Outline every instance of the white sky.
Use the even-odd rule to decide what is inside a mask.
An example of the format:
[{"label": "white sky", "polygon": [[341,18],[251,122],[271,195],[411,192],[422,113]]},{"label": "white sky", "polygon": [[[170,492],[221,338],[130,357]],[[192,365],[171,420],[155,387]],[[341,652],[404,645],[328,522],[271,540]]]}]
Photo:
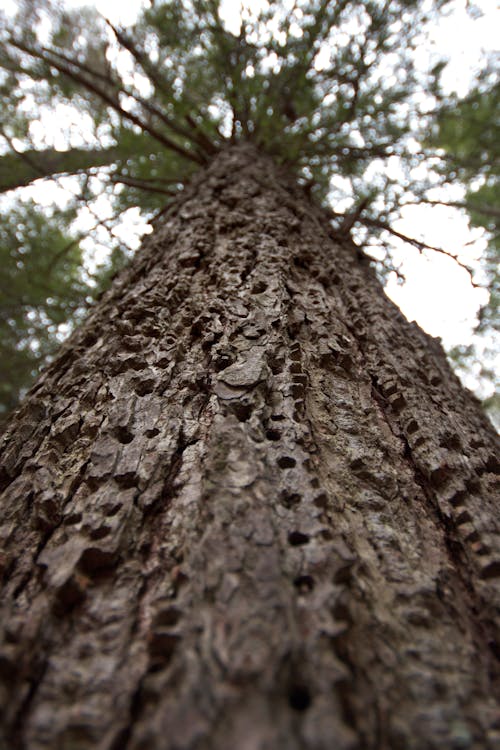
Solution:
[{"label": "white sky", "polygon": [[[401,287],[393,279],[388,283],[387,292],[411,321],[415,320],[432,335],[441,337],[447,347],[462,343],[469,343],[477,309],[486,299],[485,291],[471,288],[468,274],[451,260],[435,253],[420,254],[415,248],[404,245],[398,252],[403,262],[402,270],[408,281]],[[494,0],[475,0],[474,4],[485,14],[474,22],[465,10],[470,0],[454,0],[448,13],[433,31],[433,41],[439,53],[451,59],[444,80],[449,89],[457,90],[460,95],[464,94],[484,50],[498,49],[498,31],[500,27],[500,11]],[[451,207],[407,207],[403,218],[397,225],[397,229],[407,235],[419,238],[460,256],[470,265],[471,249],[465,245],[474,237],[468,231],[466,218]],[[95,7],[114,22],[122,24],[132,23],[142,2],[138,0],[95,0]],[[240,0],[223,0],[223,8],[226,24],[236,32],[239,27]],[[262,0],[245,0],[245,6],[254,9],[262,4]],[[82,5],[81,0],[63,0],[67,8]],[[0,0],[0,7],[7,9],[14,0]]]}]

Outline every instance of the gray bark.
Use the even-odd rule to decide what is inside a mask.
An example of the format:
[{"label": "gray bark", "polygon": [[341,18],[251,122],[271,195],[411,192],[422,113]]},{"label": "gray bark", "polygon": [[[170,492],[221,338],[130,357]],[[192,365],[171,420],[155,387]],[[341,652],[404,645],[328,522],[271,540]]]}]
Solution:
[{"label": "gray bark", "polygon": [[500,747],[498,684],[500,577],[498,498],[494,493],[496,436],[476,401],[451,372],[439,343],[407,320],[385,296],[371,268],[350,242],[334,239],[324,212],[312,205],[287,174],[246,146],[222,152],[163,216],[137,256],[46,371],[6,429],[2,461],[1,540],[3,644],[0,653],[3,747],[9,750],[358,750]]}]

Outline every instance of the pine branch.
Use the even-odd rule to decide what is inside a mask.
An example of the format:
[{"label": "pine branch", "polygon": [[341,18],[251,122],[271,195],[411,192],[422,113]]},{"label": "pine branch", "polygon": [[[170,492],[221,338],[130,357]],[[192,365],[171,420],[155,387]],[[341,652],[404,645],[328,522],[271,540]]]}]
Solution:
[{"label": "pine branch", "polygon": [[363,212],[370,202],[371,198],[372,197],[366,196],[359,204],[355,206],[353,210],[347,213],[343,214],[342,219],[336,230],[343,238],[349,235],[352,228],[360,219]]},{"label": "pine branch", "polygon": [[396,230],[387,223],[380,220],[367,217],[361,217],[360,223],[369,227],[379,228],[389,233],[399,239],[411,245],[416,248],[421,252],[425,250],[430,250],[446,256],[453,260],[469,274],[471,282],[472,288],[480,288],[480,285],[475,282],[473,276],[473,270],[459,259],[458,256],[442,248],[431,245],[421,240],[415,239]]},{"label": "pine branch", "polygon": [[170,196],[175,196],[179,192],[175,190],[170,190],[167,188],[163,188],[154,184],[154,181],[148,180],[143,180],[136,178],[120,175],[110,175],[110,181],[116,184],[123,184],[145,191],[159,193]]},{"label": "pine branch", "polygon": [[[11,148],[14,154],[16,154],[30,168],[41,177],[45,176],[44,172],[40,166],[32,156],[24,152],[18,150],[15,146],[12,139],[11,139],[0,125],[0,133]],[[4,180],[0,180],[0,192],[5,192],[19,186],[16,180],[16,184],[12,184],[12,181],[7,182],[6,184],[2,184]],[[2,155],[1,159],[12,155]]]},{"label": "pine branch", "polygon": [[97,219],[96,223],[87,230],[83,231],[60,250],[51,260],[47,267],[47,273],[52,273],[53,269],[68,252],[86,238],[90,237],[93,232],[100,227],[104,227],[109,234],[115,237],[112,232],[112,228],[108,226],[110,222],[115,222],[124,213],[129,209],[129,207],[125,207],[107,219],[102,219],[95,213],[82,196],[74,196],[81,202],[85,202],[86,206],[91,214]]},{"label": "pine branch", "polygon": [[500,219],[500,210],[483,204],[477,204],[466,201],[455,201],[433,200],[422,198],[415,201],[406,201],[400,204],[401,206],[412,205],[428,205],[435,206],[439,205],[457,208],[461,208],[495,218]]},{"label": "pine branch", "polygon": [[[168,100],[172,96],[170,91],[168,91],[163,80],[157,73],[155,68],[151,63],[147,55],[141,52],[127,36],[113,25],[108,19],[104,17],[105,21],[122,47],[130,53],[159,92],[161,92]],[[168,120],[170,127],[178,133],[191,140],[195,140],[210,156],[217,152],[217,147],[204,132],[189,114],[184,117],[192,129],[187,131],[166,115],[163,116]]]},{"label": "pine branch", "polygon": [[46,53],[12,38],[7,42],[35,58],[47,63],[72,80],[82,85],[97,96],[107,104],[123,118],[128,120],[150,135],[168,149],[187,159],[203,165],[203,160],[192,152],[187,150],[144,121],[136,115],[123,109],[117,100],[107,92],[83,75],[64,64],[58,59],[52,58]]},{"label": "pine branch", "polygon": [[[83,72],[85,72],[102,80],[108,86],[113,88],[116,94],[120,93],[132,98],[151,115],[156,117],[161,120],[165,126],[177,135],[199,144],[191,132],[179,125],[161,109],[110,76],[99,72],[87,65],[71,58],[57,50],[50,48],[44,47],[42,48],[46,53],[55,55],[60,58],[65,62],[78,68]],[[202,153],[196,150],[203,164],[207,161]]]},{"label": "pine branch", "polygon": [[10,138],[0,129],[0,131],[11,147],[13,152],[0,155],[0,193],[28,185],[36,179],[49,178],[59,174],[77,174],[95,167],[107,166],[120,158],[119,148],[113,146],[108,149],[87,149],[73,148],[67,151],[58,151],[52,148],[39,150],[31,149],[24,151],[16,149]]}]

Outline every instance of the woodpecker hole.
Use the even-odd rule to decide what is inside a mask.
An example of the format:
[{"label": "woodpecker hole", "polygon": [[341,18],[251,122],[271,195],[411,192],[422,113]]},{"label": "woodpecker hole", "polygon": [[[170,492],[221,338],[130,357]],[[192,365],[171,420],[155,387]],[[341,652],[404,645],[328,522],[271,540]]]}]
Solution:
[{"label": "woodpecker hole", "polygon": [[306,710],[310,707],[312,701],[309,689],[305,686],[300,684],[291,685],[288,696],[289,705],[292,709],[299,712],[302,712]]}]

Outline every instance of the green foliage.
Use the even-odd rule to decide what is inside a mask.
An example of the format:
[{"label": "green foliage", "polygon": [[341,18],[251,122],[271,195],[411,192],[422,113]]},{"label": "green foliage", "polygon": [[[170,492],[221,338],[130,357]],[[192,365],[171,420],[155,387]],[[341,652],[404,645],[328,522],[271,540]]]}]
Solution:
[{"label": "green foliage", "polygon": [[481,76],[483,80],[463,99],[451,98],[438,113],[436,143],[448,153],[457,172],[469,178],[480,173],[487,179],[491,177],[498,179],[500,167],[500,144],[498,138],[498,129],[500,125],[500,83],[490,74]]},{"label": "green foliage", "polygon": [[82,280],[81,268],[82,254],[78,244],[67,235],[55,228],[31,201],[4,213],[0,225],[0,360],[0,417],[17,403],[18,398],[29,385],[40,366],[59,344],[62,327],[78,319],[83,311],[82,303],[92,295],[92,288]]},{"label": "green foliage", "polygon": [[484,260],[484,271],[487,276],[491,299],[480,315],[479,330],[484,329],[486,322],[498,325],[498,300],[500,293],[498,271],[500,256],[500,141],[498,134],[500,127],[500,81],[488,68],[474,89],[462,101],[454,98],[443,106],[437,115],[434,143],[445,151],[448,169],[455,178],[461,180],[466,188],[466,193],[464,205],[469,215],[471,226],[484,228],[488,241],[488,247]]}]

